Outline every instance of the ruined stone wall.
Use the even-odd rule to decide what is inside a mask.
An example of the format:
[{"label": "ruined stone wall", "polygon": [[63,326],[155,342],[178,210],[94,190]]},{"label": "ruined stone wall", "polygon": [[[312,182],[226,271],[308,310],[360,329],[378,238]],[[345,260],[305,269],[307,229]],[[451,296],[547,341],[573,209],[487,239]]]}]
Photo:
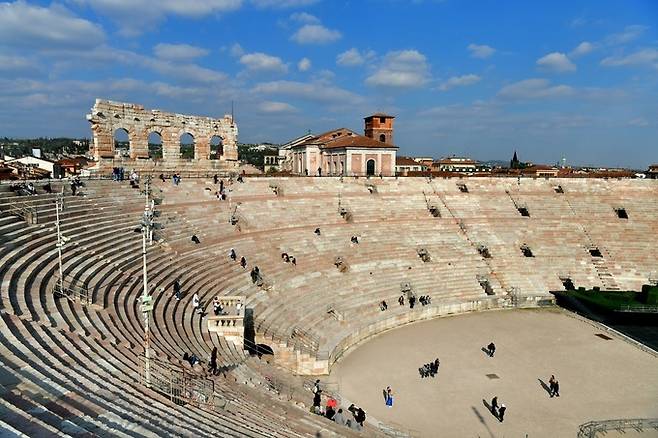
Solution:
[{"label": "ruined stone wall", "polygon": [[[141,105],[97,99],[87,119],[90,123],[94,141],[90,146],[90,152],[99,162],[99,167],[117,160],[114,144],[114,135],[117,129],[125,129],[128,133],[130,146],[129,159],[120,160],[125,164],[131,164],[137,167],[146,167],[150,164],[165,169],[175,169],[180,167],[205,169],[220,168],[238,161],[237,147],[238,129],[231,116],[227,115],[220,119],[171,113],[155,110],[147,110]],[[149,159],[148,136],[154,132],[160,134],[162,141],[163,157],[158,160]],[[186,132],[194,137],[194,160],[181,159],[180,146],[180,138]],[[212,136],[219,136],[222,140],[223,152],[216,161],[210,159],[211,143]]]}]

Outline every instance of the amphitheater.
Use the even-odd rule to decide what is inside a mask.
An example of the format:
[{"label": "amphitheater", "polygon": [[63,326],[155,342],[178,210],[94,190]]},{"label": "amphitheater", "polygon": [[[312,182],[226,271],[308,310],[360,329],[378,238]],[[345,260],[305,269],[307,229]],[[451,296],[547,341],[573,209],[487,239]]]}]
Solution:
[{"label": "amphitheater", "polygon": [[[376,343],[396,333],[440,322],[435,341],[453,353],[441,358],[450,376],[450,358],[459,359],[461,340],[475,343],[476,359],[465,359],[472,368],[488,368],[478,347],[489,342],[488,335],[467,336],[479,323],[520,335],[551,331],[550,321],[567,321],[574,340],[567,351],[582,351],[575,318],[548,320],[533,316],[559,313],[549,291],[564,290],[564,283],[610,290],[638,290],[658,272],[655,243],[658,232],[658,181],[618,179],[448,178],[286,178],[246,177],[242,183],[225,178],[229,200],[218,201],[213,177],[184,178],[179,186],[153,178],[147,189],[144,176],[138,189],[107,179],[89,179],[74,197],[67,183],[52,182],[54,192],[64,192],[60,216],[63,284],[59,280],[56,194],[19,197],[0,184],[0,337],[1,403],[0,428],[6,436],[520,436],[536,429],[532,415],[514,428],[514,412],[533,400],[519,399],[503,429],[486,417],[478,421],[468,405],[483,411],[482,394],[465,403],[467,412],[450,414],[445,431],[423,428],[374,407],[371,400],[347,373],[335,377],[333,370],[346,367],[371,347],[373,373],[406,373],[393,365],[406,354],[390,351],[377,362]],[[623,364],[644,375],[648,383],[609,391],[626,406],[618,417],[658,416],[657,358],[615,337],[615,341],[588,349],[588,364],[595,375],[599,361],[618,362],[618,374],[601,374],[602,379],[633,378]],[[320,377],[326,397],[363,406],[369,415],[363,431],[349,429],[308,411],[313,397],[309,387]],[[575,436],[582,422],[614,418],[615,413],[600,412],[586,399],[601,395],[579,387],[579,415],[567,415],[572,433],[535,432],[528,436]],[[142,219],[147,195],[154,210],[153,242],[147,242],[148,301],[143,301]],[[193,353],[206,362],[216,346],[221,373],[217,377],[183,360],[184,353]],[[400,294],[432,295],[430,306],[398,306]],[[466,388],[443,395],[443,407],[451,398],[460,407]],[[213,316],[212,298],[219,297],[229,314]],[[246,270],[228,257],[231,247],[248,261]],[[501,366],[524,365],[523,359],[504,359],[504,346],[500,347]],[[206,315],[196,313],[191,299],[196,292],[206,308]],[[145,313],[149,318],[149,361],[145,360]],[[515,337],[500,333],[500,343],[512,350]],[[401,411],[405,392],[400,379],[395,387]],[[554,354],[567,364],[571,357],[556,344]],[[185,296],[177,301],[172,289],[177,280]],[[257,265],[263,278],[254,282],[248,273]],[[296,257],[296,266],[282,261],[282,252]],[[579,381],[564,365],[564,381]],[[590,332],[602,331],[580,321]],[[381,386],[371,389],[381,400]],[[362,381],[377,383],[369,374]],[[384,299],[389,309],[379,310]],[[616,379],[605,383],[617,388]]]}]

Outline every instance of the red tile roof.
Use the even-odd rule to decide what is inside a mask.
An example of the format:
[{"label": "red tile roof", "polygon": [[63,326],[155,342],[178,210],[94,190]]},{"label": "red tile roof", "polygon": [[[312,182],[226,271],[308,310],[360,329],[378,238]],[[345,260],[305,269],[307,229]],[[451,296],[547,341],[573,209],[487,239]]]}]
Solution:
[{"label": "red tile roof", "polygon": [[422,166],[421,163],[417,162],[411,158],[410,157],[400,156],[396,156],[396,165],[401,166],[399,165],[410,166]]},{"label": "red tile roof", "polygon": [[323,133],[295,146],[296,147],[312,145],[318,145],[321,149],[352,148],[396,148],[398,147],[387,143],[380,142],[374,139],[360,135],[346,128],[341,128]]}]

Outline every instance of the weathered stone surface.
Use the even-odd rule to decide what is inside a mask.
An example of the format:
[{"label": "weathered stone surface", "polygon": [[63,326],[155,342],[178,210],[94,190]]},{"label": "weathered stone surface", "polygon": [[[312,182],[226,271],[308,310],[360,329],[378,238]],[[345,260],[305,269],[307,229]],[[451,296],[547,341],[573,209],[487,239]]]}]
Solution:
[{"label": "weathered stone surface", "polygon": [[[97,99],[87,119],[91,124],[93,142],[90,147],[91,154],[98,160],[100,169],[113,162],[117,159],[114,144],[114,134],[117,129],[125,129],[128,133],[130,148],[129,159],[121,159],[122,164],[137,167],[146,167],[150,164],[163,169],[176,169],[182,166],[190,167],[189,163],[193,162],[195,168],[208,169],[225,167],[236,164],[238,159],[237,148],[238,128],[231,116],[227,115],[220,119],[164,112],[159,110],[147,110],[141,105]],[[149,158],[148,138],[152,132],[158,133],[162,140],[163,158],[156,160]],[[180,151],[180,137],[187,133],[194,138],[194,160],[182,159]],[[210,160],[210,143],[214,136],[220,137],[223,150],[218,160]]]}]

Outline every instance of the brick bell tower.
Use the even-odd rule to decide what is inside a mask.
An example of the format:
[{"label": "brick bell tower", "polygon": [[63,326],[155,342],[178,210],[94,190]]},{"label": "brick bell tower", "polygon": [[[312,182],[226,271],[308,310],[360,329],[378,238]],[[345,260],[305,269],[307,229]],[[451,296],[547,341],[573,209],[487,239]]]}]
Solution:
[{"label": "brick bell tower", "polygon": [[364,132],[365,136],[387,144],[393,145],[393,128],[394,116],[388,115],[381,113],[377,113],[364,118],[365,122],[365,127]]}]

